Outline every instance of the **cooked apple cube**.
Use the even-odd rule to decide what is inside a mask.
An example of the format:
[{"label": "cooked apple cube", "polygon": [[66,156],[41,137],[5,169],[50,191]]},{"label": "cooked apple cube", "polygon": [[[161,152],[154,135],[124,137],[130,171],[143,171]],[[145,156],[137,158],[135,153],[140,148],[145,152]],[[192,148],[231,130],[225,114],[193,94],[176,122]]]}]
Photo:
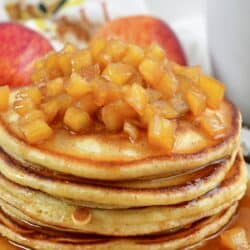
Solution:
[{"label": "cooked apple cube", "polygon": [[148,129],[148,142],[152,145],[156,146],[165,150],[168,152],[172,150],[174,145],[175,137],[175,122],[164,118],[158,115],[154,115],[149,124]]},{"label": "cooked apple cube", "polygon": [[84,50],[79,51],[73,55],[72,60],[72,67],[74,72],[80,72],[85,68],[91,65],[92,65],[93,61],[92,56],[89,50],[84,49]]},{"label": "cooked apple cube", "polygon": [[38,119],[33,121],[29,122],[31,123],[23,124],[25,125],[21,126],[21,129],[27,141],[28,142],[32,144],[39,143],[49,138],[53,135],[53,131],[45,121]]},{"label": "cooked apple cube", "polygon": [[21,99],[16,99],[13,104],[13,105],[15,112],[19,114],[19,115],[23,115],[32,110],[35,108],[35,105],[33,101],[29,98],[22,99],[20,98]]},{"label": "cooked apple cube", "polygon": [[148,104],[147,104],[144,111],[143,116],[140,117],[140,119],[143,125],[146,127],[150,122],[153,118],[153,115],[154,117],[156,110],[155,112],[155,108],[152,105]]},{"label": "cooked apple cube", "polygon": [[122,60],[125,63],[127,63],[134,66],[138,66],[138,65],[142,60],[144,57],[144,50],[141,48],[135,45],[132,45],[132,44],[128,46],[126,53]]},{"label": "cooked apple cube", "polygon": [[150,59],[162,61],[165,59],[166,55],[165,51],[158,45],[159,44],[154,43],[147,49],[146,53],[146,57],[150,58]]},{"label": "cooked apple cube", "polygon": [[220,105],[224,97],[225,88],[220,82],[215,79],[212,78],[205,75],[201,75],[200,78],[199,82],[198,84],[201,90],[203,91],[207,98],[207,103],[208,107],[215,109],[219,108]]},{"label": "cooked apple cube", "polygon": [[62,54],[58,55],[57,62],[60,70],[64,76],[68,76],[72,73],[72,69],[71,54],[69,53],[60,53]]},{"label": "cooked apple cube", "polygon": [[85,80],[86,78],[86,81],[89,81],[96,77],[98,75],[100,75],[101,70],[99,65],[97,64],[93,64],[95,65],[91,65],[81,69],[80,74]]},{"label": "cooked apple cube", "polygon": [[185,96],[186,101],[192,113],[196,116],[200,115],[206,108],[206,96],[197,88],[192,87],[188,89],[187,90]]},{"label": "cooked apple cube", "polygon": [[247,236],[245,230],[241,227],[235,227],[226,231],[221,234],[221,241],[224,246],[230,249],[235,250],[248,250],[250,247],[249,242],[248,244]]},{"label": "cooked apple cube", "polygon": [[203,130],[211,137],[215,139],[217,139],[223,137],[225,133],[226,129],[225,123],[224,122],[220,116],[216,112],[212,110],[206,109],[198,119],[200,125]]},{"label": "cooked apple cube", "polygon": [[112,60],[112,62],[116,62],[121,60],[121,59],[124,55],[127,49],[127,47],[122,41],[116,40],[110,40],[104,50],[105,50],[105,53],[111,56]]},{"label": "cooked apple cube", "polygon": [[109,104],[102,108],[101,113],[101,118],[104,123],[106,128],[111,131],[116,131],[122,129],[125,120],[128,119],[136,117],[136,113],[135,112],[128,104],[121,100],[117,101]]},{"label": "cooked apple cube", "polygon": [[46,95],[50,97],[58,95],[63,92],[64,88],[64,86],[63,79],[61,78],[57,78],[53,80],[51,80],[49,81],[46,86]]},{"label": "cooked apple cube", "polygon": [[66,92],[71,96],[74,98],[79,98],[87,93],[91,91],[91,85],[83,78],[78,74],[76,73],[72,73],[71,77],[70,77],[69,81],[66,86]]},{"label": "cooked apple cube", "polygon": [[53,79],[61,76],[61,71],[59,67],[58,61],[57,54],[56,52],[50,52],[46,57],[44,63],[44,67],[46,71],[46,79]]},{"label": "cooked apple cube", "polygon": [[139,68],[139,70],[145,81],[147,81],[151,86],[156,87],[158,84],[164,73],[161,63],[153,60],[151,59],[145,59],[140,63]]},{"label": "cooked apple cube", "polygon": [[165,98],[169,98],[173,96],[176,92],[178,88],[178,82],[173,74],[168,73],[164,73],[162,78],[161,79],[155,87],[156,88],[163,94]]},{"label": "cooked apple cube", "polygon": [[162,93],[159,91],[151,88],[147,88],[146,90],[148,97],[150,103],[152,103],[156,101],[157,101],[162,98]]},{"label": "cooked apple cube", "polygon": [[94,114],[98,109],[99,107],[93,102],[94,98],[94,94],[92,93],[88,93],[90,94],[87,94],[80,99],[76,103],[76,107],[77,107],[83,111],[84,111],[90,114]]},{"label": "cooked apple cube", "polygon": [[17,94],[17,98],[27,99],[27,98],[29,99],[36,105],[40,104],[42,100],[42,94],[40,90],[37,86],[28,86],[30,87],[26,87],[20,90]]},{"label": "cooked apple cube", "polygon": [[24,116],[20,117],[20,121],[19,119],[20,124],[24,124],[29,123],[36,120],[44,120],[45,122],[46,118],[46,117],[42,110],[39,110],[35,109],[33,110],[32,110],[25,114]]},{"label": "cooked apple cube", "polygon": [[123,127],[123,131],[127,134],[129,138],[132,143],[136,141],[138,139],[139,133],[138,128],[136,126],[129,122],[125,122]]},{"label": "cooked apple cube", "polygon": [[97,77],[91,81],[92,87],[93,85],[94,102],[98,107],[103,106],[109,103],[121,98],[121,91],[118,85],[104,79],[100,77]]},{"label": "cooked apple cube", "polygon": [[181,75],[189,79],[190,79],[195,82],[198,82],[200,78],[201,73],[201,69],[200,66],[185,67],[175,63],[172,63],[174,73],[178,75]]},{"label": "cooked apple cube", "polygon": [[106,39],[98,38],[91,41],[90,46],[90,50],[94,59],[97,60],[97,58],[101,51],[106,47],[107,43]]},{"label": "cooked apple cube", "polygon": [[90,115],[86,112],[79,109],[75,107],[69,107],[65,113],[64,118],[64,124],[71,130],[77,132],[88,129],[92,123],[92,121]]},{"label": "cooked apple cube", "polygon": [[8,86],[1,86],[0,89],[0,111],[6,111],[8,109],[9,103],[10,90]]},{"label": "cooked apple cube", "polygon": [[55,119],[60,109],[61,105],[62,104],[55,99],[52,99],[46,102],[41,105],[42,111],[44,112],[46,119],[47,122],[50,123]]},{"label": "cooked apple cube", "polygon": [[173,96],[173,97],[169,99],[169,102],[173,108],[178,112],[176,113],[182,114],[186,113],[189,109],[189,108],[187,104],[182,95],[182,94],[179,93]]},{"label": "cooked apple cube", "polygon": [[[152,104],[155,110],[159,110],[158,111],[158,113],[162,115],[164,118],[171,119],[177,118],[179,115],[179,114],[167,101],[163,100],[159,100],[157,101]],[[153,111],[155,112],[157,111]]]},{"label": "cooked apple cube", "polygon": [[130,65],[122,63],[112,63],[108,64],[102,73],[102,76],[106,79],[114,83],[119,84],[121,85],[126,83],[130,79],[134,72],[134,69]]},{"label": "cooked apple cube", "polygon": [[59,116],[64,115],[64,114],[67,108],[71,106],[73,102],[74,101],[72,97],[64,93],[62,94],[57,96],[55,100],[57,100],[55,101],[61,105],[59,105],[59,109],[58,114],[61,115]]},{"label": "cooked apple cube", "polygon": [[140,85],[135,83],[131,86],[129,86],[125,93],[125,97],[124,98],[127,103],[140,115],[142,116],[144,112],[144,110],[148,102],[148,97],[145,89]]}]

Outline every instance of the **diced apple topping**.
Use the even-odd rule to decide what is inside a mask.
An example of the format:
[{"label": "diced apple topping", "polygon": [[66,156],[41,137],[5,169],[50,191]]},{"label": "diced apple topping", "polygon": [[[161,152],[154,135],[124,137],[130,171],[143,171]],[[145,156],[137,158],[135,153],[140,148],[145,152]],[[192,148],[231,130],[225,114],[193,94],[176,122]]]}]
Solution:
[{"label": "diced apple topping", "polygon": [[89,83],[78,74],[77,73],[73,73],[70,78],[68,84],[67,82],[66,89],[67,93],[74,98],[78,98],[82,96],[91,91],[91,88]]},{"label": "diced apple topping", "polygon": [[64,124],[69,127],[69,129],[73,131],[78,132],[85,129],[88,129],[92,123],[90,115],[86,112],[74,107],[69,107],[66,111],[64,117]]},{"label": "diced apple topping", "polygon": [[200,78],[199,84],[199,88],[203,91],[207,98],[207,103],[208,107],[215,109],[219,108],[220,104],[222,101],[224,97],[225,87],[218,81],[212,78],[205,75],[201,75]]},{"label": "diced apple topping", "polygon": [[247,236],[245,230],[241,227],[235,227],[226,231],[221,234],[221,241],[224,246],[232,250],[248,250],[250,247],[249,242],[248,244]]},{"label": "diced apple topping", "polygon": [[9,103],[10,90],[8,86],[1,86],[0,89],[0,111],[6,111],[8,109]]},{"label": "diced apple topping", "polygon": [[38,143],[47,139],[59,128],[76,133],[104,132],[121,133],[125,134],[131,142],[136,142],[141,131],[147,134],[149,144],[163,149],[169,152],[173,149],[175,141],[175,132],[178,125],[177,119],[187,120],[193,123],[194,128],[200,129],[213,139],[218,139],[224,136],[226,130],[225,123],[221,118],[218,111],[224,96],[224,86],[216,80],[204,75],[199,66],[187,67],[181,66],[169,61],[166,57],[164,50],[155,43],[147,48],[141,48],[132,44],[126,44],[117,40],[94,39],[87,49],[76,49],[73,45],[68,45],[62,50],[58,52],[52,52],[35,63],[35,70],[32,78],[34,84],[18,90],[12,104],[9,106],[9,88],[0,86],[0,111],[6,111],[11,107],[19,116],[20,129],[29,143]]},{"label": "diced apple topping", "polygon": [[142,60],[144,57],[144,50],[141,48],[135,45],[132,45],[132,44],[128,46],[126,53],[122,60],[125,63],[127,63],[134,66],[138,66],[138,65]]},{"label": "diced apple topping", "polygon": [[168,152],[171,151],[174,145],[175,139],[175,122],[164,118],[158,115],[154,115],[153,117],[150,121],[148,129],[148,140],[150,144],[163,148]]},{"label": "diced apple topping", "polygon": [[199,118],[198,116],[198,121],[200,125],[201,128],[211,137],[215,139],[217,139],[224,136],[226,128],[225,125],[225,123],[219,115],[215,112],[211,110],[207,109]]},{"label": "diced apple topping", "polygon": [[129,66],[131,65],[120,63],[111,63],[109,64],[108,64],[102,73],[102,76],[106,79],[114,83],[120,84],[120,85],[124,84],[130,79],[133,74],[133,67]]},{"label": "diced apple topping", "polygon": [[164,73],[161,63],[157,61],[155,61],[151,59],[146,58],[141,62],[139,66],[139,70],[145,81],[147,81],[151,86],[155,88],[161,79]]},{"label": "diced apple topping", "polygon": [[148,97],[146,93],[146,91],[141,85],[137,84],[132,84],[134,85],[129,86],[127,90],[125,92],[125,100],[138,114],[143,115],[145,108],[148,102]]},{"label": "diced apple topping", "polygon": [[37,119],[21,126],[21,129],[27,141],[28,142],[32,144],[35,143],[41,142],[49,138],[53,135],[53,131],[46,122],[40,119]]},{"label": "diced apple topping", "polygon": [[190,109],[193,114],[193,115],[197,116],[199,115],[205,110],[206,106],[206,97],[198,88],[192,87],[194,88],[188,88],[185,95],[186,101]]},{"label": "diced apple topping", "polygon": [[124,125],[123,129],[126,134],[128,134],[128,136],[131,142],[135,142],[138,138],[139,134],[138,128],[136,126],[129,122],[125,122]]}]

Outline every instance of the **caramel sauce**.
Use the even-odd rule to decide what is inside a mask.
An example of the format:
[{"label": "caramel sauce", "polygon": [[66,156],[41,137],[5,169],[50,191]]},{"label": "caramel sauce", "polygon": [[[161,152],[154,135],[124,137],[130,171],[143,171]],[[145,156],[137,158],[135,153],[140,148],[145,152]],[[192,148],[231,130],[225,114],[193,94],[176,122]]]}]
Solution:
[{"label": "caramel sauce", "polygon": [[[235,226],[239,226],[244,228],[246,231],[249,242],[250,242],[250,222],[249,224],[250,218],[250,182],[249,180],[248,187],[246,194],[242,200],[241,200],[238,213],[236,217],[233,221],[229,228],[231,228]],[[217,237],[206,242],[203,246],[198,248],[198,250],[228,250],[228,248],[224,247],[221,243],[219,235],[218,237]],[[13,245],[7,240],[2,237],[0,237],[0,249],[3,250],[21,250],[21,248],[19,248]]]}]

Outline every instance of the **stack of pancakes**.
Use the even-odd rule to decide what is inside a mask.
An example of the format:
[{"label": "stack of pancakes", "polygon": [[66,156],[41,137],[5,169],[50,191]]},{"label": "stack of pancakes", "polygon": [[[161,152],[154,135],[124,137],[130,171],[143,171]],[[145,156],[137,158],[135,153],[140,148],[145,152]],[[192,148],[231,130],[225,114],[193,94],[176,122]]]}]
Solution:
[{"label": "stack of pancakes", "polygon": [[132,144],[121,134],[72,135],[62,130],[58,130],[53,138],[39,145],[30,145],[18,138],[15,134],[16,114],[10,110],[0,116],[0,219],[0,233],[11,241],[28,248],[48,250],[53,249],[67,250],[80,249],[141,249],[181,249],[196,245],[225,228],[236,212],[239,199],[244,195],[247,180],[246,167],[239,148],[239,140],[241,119],[239,111],[228,101],[223,101],[220,110],[216,111],[226,122],[229,129],[223,140],[211,140],[188,124],[178,127],[176,141],[172,154],[167,154],[160,150],[149,146],[145,136]]}]

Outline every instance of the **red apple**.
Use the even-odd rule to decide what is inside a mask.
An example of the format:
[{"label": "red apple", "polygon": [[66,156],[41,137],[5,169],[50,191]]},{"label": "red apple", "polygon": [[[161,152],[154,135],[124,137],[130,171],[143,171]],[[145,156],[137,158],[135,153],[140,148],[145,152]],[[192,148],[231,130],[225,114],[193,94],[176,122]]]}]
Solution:
[{"label": "red apple", "polygon": [[157,18],[149,16],[130,16],[113,20],[103,25],[96,33],[95,37],[118,38],[126,42],[133,43],[143,47],[149,46],[152,42],[156,42],[166,51],[167,57],[171,60],[183,65],[187,64],[186,63],[186,59],[182,48],[175,34],[169,26],[161,20]]},{"label": "red apple", "polygon": [[31,75],[33,71],[34,60],[46,54],[49,51],[53,49],[49,42],[40,34],[20,24],[9,22],[5,23],[0,23],[0,85],[9,85],[13,87],[21,86],[29,84],[31,80]]}]

